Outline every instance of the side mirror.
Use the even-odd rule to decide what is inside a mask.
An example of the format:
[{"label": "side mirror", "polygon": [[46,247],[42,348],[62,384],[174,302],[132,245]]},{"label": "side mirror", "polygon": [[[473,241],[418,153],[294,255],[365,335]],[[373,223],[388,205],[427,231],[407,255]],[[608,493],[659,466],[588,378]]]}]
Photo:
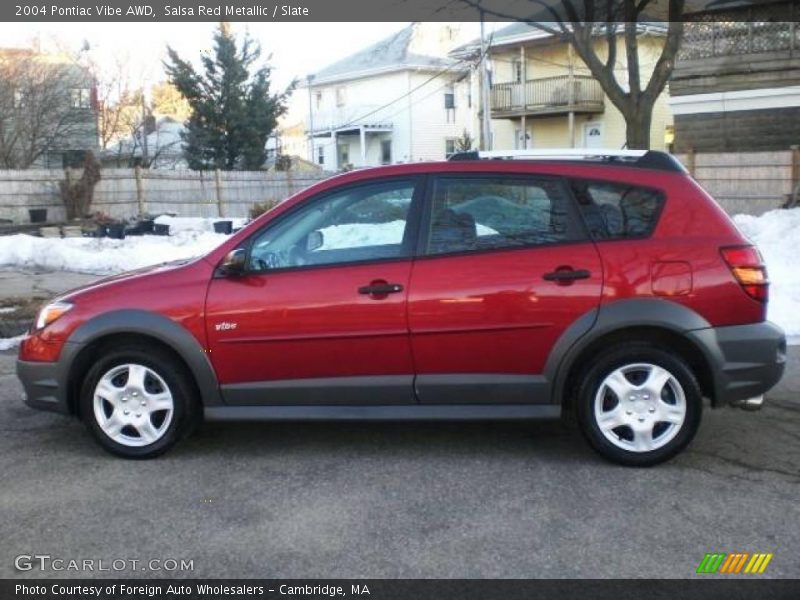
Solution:
[{"label": "side mirror", "polygon": [[316,230],[311,232],[307,235],[306,244],[306,252],[312,252],[320,248],[324,245],[324,236],[321,230]]},{"label": "side mirror", "polygon": [[220,265],[220,269],[227,275],[236,275],[241,274],[245,271],[246,261],[246,250],[242,248],[238,248],[226,254]]}]

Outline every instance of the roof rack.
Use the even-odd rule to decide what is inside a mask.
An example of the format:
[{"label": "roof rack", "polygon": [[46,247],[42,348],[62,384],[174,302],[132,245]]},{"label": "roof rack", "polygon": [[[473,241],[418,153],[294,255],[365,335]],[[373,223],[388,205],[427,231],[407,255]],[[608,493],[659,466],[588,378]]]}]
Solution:
[{"label": "roof rack", "polygon": [[490,160],[552,160],[601,162],[634,167],[669,171],[686,172],[684,166],[675,158],[666,152],[647,150],[591,149],[571,149],[512,150],[456,152],[449,157],[449,161]]}]

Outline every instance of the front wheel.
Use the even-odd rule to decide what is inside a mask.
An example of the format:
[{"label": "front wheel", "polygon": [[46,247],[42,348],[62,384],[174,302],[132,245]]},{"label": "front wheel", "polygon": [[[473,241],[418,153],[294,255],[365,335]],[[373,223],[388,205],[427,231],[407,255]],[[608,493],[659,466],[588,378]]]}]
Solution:
[{"label": "front wheel", "polygon": [[99,444],[113,454],[127,458],[149,458],[157,456],[166,451],[189,432],[195,422],[197,413],[194,389],[183,365],[171,355],[158,348],[134,345],[108,351],[88,372],[81,388],[80,407],[81,417]]},{"label": "front wheel", "polygon": [[635,466],[650,466],[670,459],[687,446],[694,436],[700,423],[702,408],[702,394],[696,379],[685,361],[673,353],[647,343],[637,342],[619,346],[595,359],[584,372],[577,396],[577,416],[582,432],[592,447],[607,459],[621,464]]}]

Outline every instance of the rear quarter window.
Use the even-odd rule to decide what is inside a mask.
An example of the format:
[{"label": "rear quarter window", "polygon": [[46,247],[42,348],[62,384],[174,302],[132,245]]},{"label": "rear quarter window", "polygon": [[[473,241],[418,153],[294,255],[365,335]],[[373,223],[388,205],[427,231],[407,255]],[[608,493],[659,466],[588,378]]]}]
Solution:
[{"label": "rear quarter window", "polygon": [[640,238],[649,236],[655,228],[664,203],[664,196],[662,192],[649,188],[627,184],[573,180],[571,186],[592,239],[598,240]]}]

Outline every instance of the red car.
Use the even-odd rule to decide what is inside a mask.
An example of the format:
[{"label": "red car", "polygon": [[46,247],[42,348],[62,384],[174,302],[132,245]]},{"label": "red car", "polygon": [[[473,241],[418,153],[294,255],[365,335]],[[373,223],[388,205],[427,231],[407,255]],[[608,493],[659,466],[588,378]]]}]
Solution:
[{"label": "red car", "polygon": [[759,253],[675,159],[661,152],[542,153],[533,161],[508,153],[455,155],[449,162],[401,165],[361,170],[330,178],[294,196],[244,228],[204,257],[115,276],[63,295],[44,307],[20,348],[18,370],[29,406],[79,416],[102,446],[121,457],[142,458],[159,455],[185,436],[199,420],[397,419],[531,419],[574,415],[589,443],[606,458],[629,465],[650,465],[672,457],[689,444],[699,425],[704,397],[713,408],[730,403],[755,408],[783,373],[786,349],[783,331],[765,320],[769,282]]}]

